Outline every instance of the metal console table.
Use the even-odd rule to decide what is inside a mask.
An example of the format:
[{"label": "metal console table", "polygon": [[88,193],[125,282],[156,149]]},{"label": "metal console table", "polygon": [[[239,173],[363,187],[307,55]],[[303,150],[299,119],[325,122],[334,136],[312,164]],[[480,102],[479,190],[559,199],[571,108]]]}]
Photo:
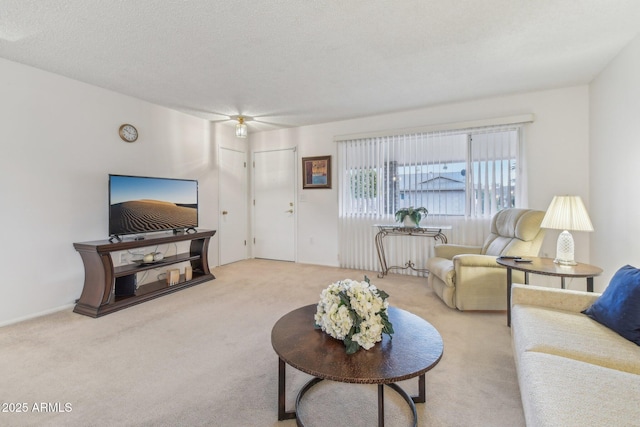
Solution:
[{"label": "metal console table", "polygon": [[381,272],[378,274],[378,278],[383,278],[392,269],[410,269],[421,272],[427,272],[427,270],[415,268],[415,264],[410,260],[406,262],[404,266],[388,266],[384,246],[383,241],[386,236],[406,236],[429,237],[442,243],[447,243],[447,238],[442,230],[451,230],[452,226],[427,226],[409,227],[401,225],[378,224],[374,225],[379,230],[375,237],[375,243],[381,268]]}]

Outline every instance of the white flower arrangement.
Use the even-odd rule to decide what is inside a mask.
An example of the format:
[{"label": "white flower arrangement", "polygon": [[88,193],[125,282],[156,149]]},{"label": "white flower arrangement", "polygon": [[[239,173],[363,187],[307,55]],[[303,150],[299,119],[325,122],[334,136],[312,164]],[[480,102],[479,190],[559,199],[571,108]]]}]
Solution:
[{"label": "white flower arrangement", "polygon": [[361,282],[347,279],[333,283],[321,292],[316,313],[314,317],[316,326],[331,336],[344,342],[347,354],[354,354],[361,347],[367,350],[383,339],[381,334],[385,333],[391,337],[394,331],[387,314],[388,302],[387,303],[388,294],[372,285],[365,275],[365,280]]}]

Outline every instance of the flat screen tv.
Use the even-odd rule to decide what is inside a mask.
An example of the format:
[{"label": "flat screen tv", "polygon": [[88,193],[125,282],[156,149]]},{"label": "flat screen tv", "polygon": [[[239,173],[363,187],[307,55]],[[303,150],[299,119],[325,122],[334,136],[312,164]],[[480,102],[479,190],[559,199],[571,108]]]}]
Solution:
[{"label": "flat screen tv", "polygon": [[115,175],[109,174],[109,235],[117,237],[123,235],[138,234],[168,230],[181,231],[195,230],[198,225],[198,180],[160,178],[136,176]]}]

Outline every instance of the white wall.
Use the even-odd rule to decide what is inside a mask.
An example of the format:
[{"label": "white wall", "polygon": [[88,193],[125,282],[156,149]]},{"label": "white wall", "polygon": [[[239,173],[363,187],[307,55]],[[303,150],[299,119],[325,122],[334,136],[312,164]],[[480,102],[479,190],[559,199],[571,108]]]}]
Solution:
[{"label": "white wall", "polygon": [[589,168],[591,173],[591,217],[595,230],[591,244],[591,257],[593,262],[604,269],[602,281],[606,284],[617,269],[627,264],[640,268],[640,199],[638,195],[640,151],[640,36],[624,49],[592,83],[590,87],[590,116],[591,156]]},{"label": "white wall", "polygon": [[[553,196],[559,194],[579,194],[588,206],[589,198],[589,134],[589,94],[587,85],[568,88],[477,100],[378,116],[304,127],[263,132],[251,135],[251,150],[260,150],[298,146],[298,157],[332,155],[335,163],[336,145],[333,141],[334,136],[393,129],[408,128],[510,116],[531,113],[535,114],[535,122],[526,128],[526,145],[529,176],[528,188],[529,207],[545,211]],[[302,183],[298,182],[298,262],[331,265],[338,265],[338,219],[337,174],[334,166],[333,173],[333,188],[329,190],[302,190]],[[589,263],[589,236],[585,233],[574,233],[576,244],[576,259]],[[542,252],[552,258],[555,254],[555,244],[558,232],[549,229]],[[584,280],[574,285],[578,289],[584,289]],[[572,288],[574,284],[568,282],[568,287]]]},{"label": "white wall", "polygon": [[[107,174],[114,173],[199,179],[200,188],[200,224],[202,228],[218,229],[217,145],[237,148],[237,144],[247,145],[233,136],[233,127],[207,121],[56,75],[0,59],[0,127],[4,132],[0,162],[0,220],[3,225],[3,255],[0,259],[3,279],[0,283],[0,325],[71,305],[81,294],[84,276],[81,259],[72,246],[73,242],[107,238]],[[530,178],[528,187],[530,207],[545,210],[554,194],[572,193],[581,195],[589,203],[588,86],[570,88],[484,99],[373,117],[252,134],[249,139],[252,151],[297,146],[299,158],[327,154],[334,156],[333,190],[304,190],[298,181],[298,262],[338,266],[337,183],[334,136],[356,133],[431,125],[533,113],[537,119],[526,131]],[[140,133],[139,141],[133,144],[122,143],[117,134],[118,125],[127,122],[136,125]],[[589,262],[589,240],[586,235],[576,235],[576,259]],[[542,251],[553,257],[557,233],[550,232]],[[211,244],[210,263],[218,263],[218,243],[215,237]]]},{"label": "white wall", "polygon": [[[209,122],[132,98],[19,64],[0,59],[0,128],[3,132],[0,162],[0,178],[2,255],[0,259],[0,325],[72,304],[80,296],[84,279],[84,270],[80,257],[73,247],[73,242],[104,239],[108,237],[108,173],[198,179],[200,202],[200,227],[217,229],[217,188],[216,154]],[[138,128],[140,136],[136,143],[128,144],[119,139],[118,128],[122,123],[132,123]],[[216,238],[211,243],[211,262],[218,261]]]}]

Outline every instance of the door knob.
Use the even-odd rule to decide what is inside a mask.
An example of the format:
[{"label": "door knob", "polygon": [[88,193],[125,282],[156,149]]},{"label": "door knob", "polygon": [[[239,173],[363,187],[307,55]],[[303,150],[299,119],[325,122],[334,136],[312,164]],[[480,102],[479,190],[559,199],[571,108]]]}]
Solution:
[{"label": "door knob", "polygon": [[222,212],[223,215],[227,215],[228,213],[228,211],[224,210]]}]

